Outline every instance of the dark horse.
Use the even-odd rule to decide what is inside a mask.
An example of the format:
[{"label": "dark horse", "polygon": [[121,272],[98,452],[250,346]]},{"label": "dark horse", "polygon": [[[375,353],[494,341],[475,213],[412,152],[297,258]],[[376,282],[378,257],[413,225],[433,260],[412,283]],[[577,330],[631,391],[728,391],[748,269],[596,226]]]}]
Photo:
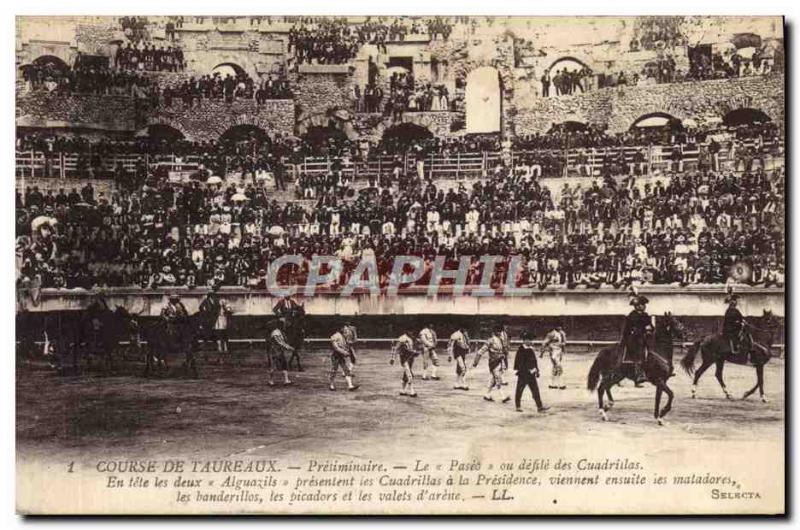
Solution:
[{"label": "dark horse", "polygon": [[[758,389],[763,402],[767,402],[764,390],[764,366],[772,357],[771,346],[780,326],[780,321],[771,311],[763,310],[762,316],[745,323],[745,333],[749,333],[751,340],[742,340],[742,352],[737,355],[731,355],[729,341],[721,335],[708,336],[694,343],[681,361],[682,366],[689,375],[694,374],[692,389],[692,398],[696,398],[696,386],[703,373],[712,365],[716,365],[716,377],[727,399],[734,399],[725,386],[723,375],[724,364],[726,361],[741,365],[752,364],[756,370],[757,380],[755,386],[743,394],[743,399],[747,398]],[[702,363],[695,372],[694,365],[698,350],[701,354]],[[746,343],[751,343],[751,347],[747,349]]]},{"label": "dark horse", "polygon": [[[655,330],[654,348],[648,347],[648,352],[642,366],[647,380],[656,387],[654,416],[661,426],[664,422],[663,418],[671,410],[674,394],[667,384],[668,379],[673,375],[672,363],[673,353],[673,339],[683,336],[683,325],[667,311],[662,318],[657,319]],[[599,409],[604,422],[608,420],[607,411],[615,404],[610,389],[626,378],[635,380],[634,368],[632,364],[622,364],[622,346],[617,344],[600,351],[590,369],[587,380],[587,388],[591,391],[597,389]],[[660,409],[662,393],[667,393],[668,400],[664,408]],[[604,405],[604,395],[608,395],[609,403]]]},{"label": "dark horse", "polygon": [[[73,370],[78,371],[81,355],[85,356],[88,369],[93,369],[94,361],[98,359],[102,370],[109,373],[114,367],[114,356],[121,340],[128,337],[130,322],[128,311],[117,305],[114,310],[93,308],[80,312],[76,322],[61,331],[66,332],[66,336],[62,338],[62,344],[70,343],[72,358]],[[61,347],[58,356],[57,370],[65,371],[64,358],[65,349]]]},{"label": "dark horse", "polygon": [[305,319],[305,311],[301,308],[282,317],[285,321],[284,333],[288,344],[294,348],[286,367],[291,370],[293,361],[296,361],[297,371],[303,371],[300,359],[299,353],[303,345],[306,336]]},{"label": "dark horse", "polygon": [[[205,315],[196,313],[168,322],[162,318],[141,326],[141,333],[147,347],[143,348],[145,356],[145,367],[144,376],[147,377],[157,369],[165,372],[169,371],[168,359],[171,355],[184,356],[183,367],[187,373],[191,370],[193,376],[198,378],[199,374],[195,356],[197,339],[201,336]],[[135,318],[131,314],[129,318]]]}]

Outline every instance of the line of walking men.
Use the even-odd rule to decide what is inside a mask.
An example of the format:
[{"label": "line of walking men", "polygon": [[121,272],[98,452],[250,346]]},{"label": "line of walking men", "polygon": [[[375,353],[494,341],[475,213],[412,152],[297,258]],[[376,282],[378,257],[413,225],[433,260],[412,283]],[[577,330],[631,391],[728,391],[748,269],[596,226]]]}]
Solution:
[{"label": "line of walking men", "polygon": [[[392,346],[390,365],[398,363],[402,370],[400,395],[416,398],[414,363],[418,356],[422,359],[422,380],[440,381],[439,372],[438,337],[432,325],[428,324],[416,333],[414,326],[408,325]],[[506,374],[509,369],[510,340],[505,324],[498,324],[493,327],[491,336],[475,353],[471,368],[477,368],[483,355],[488,355],[489,378],[484,399],[491,402],[495,400],[495,394],[502,403],[510,401],[503,387],[508,385]],[[330,338],[330,358],[329,389],[335,392],[338,373],[342,372],[349,391],[356,391],[360,387],[355,382],[355,377],[357,330],[350,322],[346,322]],[[515,398],[516,409],[522,412],[521,399],[526,388],[530,390],[539,412],[549,409],[542,402],[537,380],[540,375],[534,343],[534,332],[527,330],[521,334],[522,343],[516,353],[513,369],[517,375]],[[474,352],[466,327],[462,326],[450,335],[447,347],[448,362],[455,361],[456,380],[453,389],[468,391],[467,376],[469,368],[467,356]],[[269,336],[268,344],[269,384],[274,386],[274,371],[282,371],[285,386],[293,384],[289,378],[287,356],[296,350],[289,344],[284,333],[284,325],[281,319]],[[552,376],[549,389],[566,389],[562,379],[566,337],[561,323],[557,323],[545,336],[539,357],[549,354],[552,366]]]},{"label": "line of walking men", "polygon": [[[415,358],[421,356],[423,364],[422,380],[428,380],[429,367],[432,380],[438,380],[437,369],[439,363],[436,351],[437,339],[433,326],[429,324],[416,333],[413,326],[407,326],[405,331],[393,345],[390,365],[398,361],[403,370],[401,395],[414,397],[418,395],[414,387],[414,377],[413,366]],[[475,353],[471,368],[477,368],[483,355],[488,355],[489,376],[484,400],[494,402],[496,393],[503,404],[511,400],[510,396],[506,395],[503,387],[507,385],[506,373],[509,369],[510,342],[506,326],[501,323],[493,327],[491,336]],[[538,410],[542,412],[548,409],[542,402],[537,380],[540,374],[533,341],[534,333],[527,329],[521,333],[522,342],[516,353],[513,369],[517,375],[515,398],[516,411],[522,411],[521,399],[525,389],[529,388]],[[466,379],[469,368],[467,357],[471,352],[471,342],[466,328],[462,326],[450,335],[447,347],[448,361],[456,360],[456,373],[455,390],[469,390]],[[562,324],[558,323],[545,337],[540,356],[549,353],[552,365],[551,389],[566,389],[561,379],[563,373],[563,361],[566,339]]]}]

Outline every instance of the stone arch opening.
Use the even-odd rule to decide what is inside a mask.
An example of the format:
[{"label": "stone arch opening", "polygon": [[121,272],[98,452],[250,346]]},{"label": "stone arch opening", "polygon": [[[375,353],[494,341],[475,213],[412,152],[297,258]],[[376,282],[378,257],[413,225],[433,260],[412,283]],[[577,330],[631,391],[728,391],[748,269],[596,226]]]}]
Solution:
[{"label": "stone arch opening", "polygon": [[304,134],[300,137],[311,149],[312,153],[319,153],[325,155],[338,152],[343,145],[348,141],[348,136],[331,120],[325,125],[312,125],[307,128]]},{"label": "stone arch opening", "polygon": [[69,65],[62,59],[53,55],[44,55],[35,59],[32,63],[35,66],[49,69],[61,72],[66,72],[70,70]]},{"label": "stone arch opening", "polygon": [[246,71],[242,67],[235,63],[229,62],[221,63],[214,67],[211,72],[212,77],[215,74],[219,74],[222,79],[224,79],[229,76],[236,77],[238,76],[243,77],[246,75]]},{"label": "stone arch opening", "polygon": [[681,120],[670,114],[662,112],[656,112],[643,115],[636,119],[629,128],[636,129],[662,128],[677,129],[682,129],[682,124]]},{"label": "stone arch opening", "polygon": [[772,118],[760,109],[750,108],[739,108],[726,113],[723,117],[723,125],[728,126],[750,125],[758,123],[772,122]]},{"label": "stone arch opening", "polygon": [[143,136],[159,142],[172,143],[185,139],[184,133],[171,125],[159,123],[155,123],[148,126],[139,132],[138,136]]},{"label": "stone arch opening", "polygon": [[225,144],[239,154],[251,154],[268,148],[271,144],[271,140],[267,132],[263,129],[254,125],[248,124],[238,124],[230,127],[220,135],[219,140],[220,144]]},{"label": "stone arch opening", "polygon": [[654,113],[645,114],[636,119],[630,127],[629,131],[638,142],[664,145],[674,141],[674,135],[682,132],[684,128],[681,120],[670,114],[663,112],[652,112]]},{"label": "stone arch opening", "polygon": [[398,152],[407,151],[413,146],[421,143],[433,138],[433,133],[426,127],[412,123],[402,123],[386,128],[381,138],[380,144],[391,152]]},{"label": "stone arch opening", "polygon": [[466,109],[466,133],[493,133],[501,131],[502,102],[502,89],[500,73],[495,67],[485,66],[471,71],[466,78],[465,105]]},{"label": "stone arch opening", "polygon": [[591,70],[593,69],[585,62],[572,56],[566,56],[556,59],[547,69],[551,74],[551,75],[555,73],[555,68],[557,64],[559,67],[568,71],[579,71],[584,68]]}]

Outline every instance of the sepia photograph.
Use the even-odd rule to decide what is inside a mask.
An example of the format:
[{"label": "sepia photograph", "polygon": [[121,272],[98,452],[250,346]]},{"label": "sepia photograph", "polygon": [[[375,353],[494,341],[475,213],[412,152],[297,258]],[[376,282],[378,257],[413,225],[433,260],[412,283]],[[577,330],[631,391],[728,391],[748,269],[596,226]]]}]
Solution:
[{"label": "sepia photograph", "polygon": [[15,365],[16,511],[23,515],[786,515],[786,59],[783,16],[587,16],[27,15],[15,19]]}]

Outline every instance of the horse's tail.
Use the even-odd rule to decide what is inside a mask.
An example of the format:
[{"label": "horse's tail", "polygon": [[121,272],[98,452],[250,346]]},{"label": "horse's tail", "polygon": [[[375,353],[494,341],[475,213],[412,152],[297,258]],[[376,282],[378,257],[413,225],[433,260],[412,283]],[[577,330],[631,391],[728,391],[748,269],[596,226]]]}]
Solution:
[{"label": "horse's tail", "polygon": [[701,339],[693,343],[689,348],[687,353],[680,362],[681,366],[683,367],[687,374],[692,375],[694,371],[694,364],[697,354],[700,349],[702,343]]},{"label": "horse's tail", "polygon": [[601,371],[601,358],[603,357],[605,350],[601,350],[599,354],[596,357],[590,369],[587,379],[587,388],[589,391],[593,391],[596,389],[599,382]]}]

